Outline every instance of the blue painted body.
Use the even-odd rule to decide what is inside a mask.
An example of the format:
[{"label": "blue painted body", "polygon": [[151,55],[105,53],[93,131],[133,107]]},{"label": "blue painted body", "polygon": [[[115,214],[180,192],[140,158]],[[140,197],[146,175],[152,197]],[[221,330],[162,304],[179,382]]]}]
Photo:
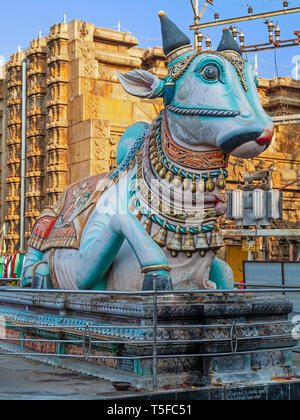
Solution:
[{"label": "blue painted body", "polygon": [[[111,289],[140,290],[143,286],[144,275],[139,271],[151,266],[151,273],[168,279],[172,278],[176,288],[215,288],[225,289],[233,286],[232,270],[222,261],[215,258],[214,252],[208,251],[205,257],[194,256],[190,262],[182,256],[177,262],[155,242],[129,208],[132,198],[136,192],[135,184],[138,168],[136,152],[143,147],[144,142],[152,128],[146,123],[138,123],[128,128],[120,140],[117,151],[118,168],[111,176],[116,182],[104,192],[88,221],[82,235],[79,250],[55,249],[54,262],[57,280],[60,288],[73,288],[97,290]],[[120,81],[127,92],[133,95],[149,99],[163,97],[166,107],[162,119],[162,124],[167,123],[175,143],[195,151],[218,150],[243,158],[252,158],[264,151],[269,144],[273,133],[272,121],[262,108],[257,91],[255,74],[249,64],[235,55],[209,51],[198,54],[191,50],[169,63],[169,74],[163,82],[152,74],[142,70],[135,70],[125,74],[119,74]],[[25,263],[22,282],[23,286],[32,285],[32,270],[39,261],[49,262],[49,255],[30,248]],[[41,276],[54,275],[45,263],[36,269]],[[182,75],[178,64],[184,63],[189,60]],[[199,177],[208,175],[200,171],[192,176]],[[166,267],[173,268],[172,274]],[[121,176],[126,172],[127,177]]]}]

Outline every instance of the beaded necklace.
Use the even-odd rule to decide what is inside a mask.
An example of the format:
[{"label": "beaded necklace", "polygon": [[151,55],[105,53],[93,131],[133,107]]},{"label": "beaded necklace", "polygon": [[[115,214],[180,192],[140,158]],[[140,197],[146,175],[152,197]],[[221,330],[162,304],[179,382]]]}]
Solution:
[{"label": "beaded necklace", "polygon": [[[157,121],[157,123],[154,127],[150,139],[150,158],[152,166],[160,177],[170,182],[174,181],[175,188],[181,186],[185,190],[189,188],[195,193],[197,189],[197,182],[199,192],[212,191],[217,187],[221,189],[226,189],[226,178],[228,177],[228,173],[225,168],[228,162],[228,157],[223,157],[223,164],[224,168],[222,168],[211,171],[196,173],[177,167],[173,161],[170,161],[163,149],[161,135],[161,130],[163,110]],[[204,156],[208,159],[211,152],[198,152],[198,154]],[[216,185],[212,180],[217,178]],[[213,156],[215,157],[215,152],[213,152]],[[223,156],[225,155],[221,152]]]}]

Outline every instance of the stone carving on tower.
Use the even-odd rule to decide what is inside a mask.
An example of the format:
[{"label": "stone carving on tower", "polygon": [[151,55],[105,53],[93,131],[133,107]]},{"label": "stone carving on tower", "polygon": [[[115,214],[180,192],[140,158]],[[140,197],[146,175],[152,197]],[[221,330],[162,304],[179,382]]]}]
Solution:
[{"label": "stone carving on tower", "polygon": [[20,184],[21,180],[20,173],[21,151],[21,109],[22,69],[22,62],[24,58],[24,53],[16,53],[11,56],[11,59],[7,66],[7,84],[8,98],[7,102],[8,114],[7,128],[8,134],[6,146],[7,146],[7,160],[6,158],[7,171],[6,186],[7,184],[6,197],[7,212],[5,219],[7,226],[6,245],[8,254],[18,251],[19,232],[20,226]]},{"label": "stone carving on tower", "polygon": [[67,184],[67,143],[68,121],[67,113],[68,99],[67,93],[68,85],[68,37],[67,24],[61,23],[52,27],[49,35],[47,44],[49,51],[47,62],[48,66],[47,86],[48,90],[47,111],[47,168],[46,166],[47,181],[46,186],[47,204],[52,205],[56,202],[60,194],[64,189]]}]

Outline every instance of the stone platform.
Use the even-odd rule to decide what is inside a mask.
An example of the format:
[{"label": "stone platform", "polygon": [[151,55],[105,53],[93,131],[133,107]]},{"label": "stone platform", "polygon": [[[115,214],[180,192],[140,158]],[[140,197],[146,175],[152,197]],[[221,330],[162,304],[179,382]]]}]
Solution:
[{"label": "stone platform", "polygon": [[[293,326],[288,317],[292,310],[292,304],[283,296],[265,296],[246,293],[241,295],[226,292],[219,295],[207,294],[200,297],[193,294],[158,296],[158,332],[157,337],[158,367],[158,388],[168,386],[179,387],[184,383],[201,387],[244,386],[264,386],[278,380],[292,380],[300,376],[297,369],[292,366],[292,348],[298,344],[291,334]],[[104,379],[129,381],[137,388],[152,389],[152,365],[153,333],[152,328],[153,316],[153,296],[133,296],[97,294],[79,295],[63,295],[59,293],[8,292],[2,291],[0,295],[0,316],[2,323],[0,347],[18,353],[28,353],[27,357]],[[23,341],[28,339],[53,341]]]}]

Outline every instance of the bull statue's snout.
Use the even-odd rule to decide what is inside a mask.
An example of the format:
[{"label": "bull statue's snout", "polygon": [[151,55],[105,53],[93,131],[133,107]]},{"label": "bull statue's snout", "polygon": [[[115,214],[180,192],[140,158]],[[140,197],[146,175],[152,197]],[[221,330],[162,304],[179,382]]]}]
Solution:
[{"label": "bull statue's snout", "polygon": [[235,134],[229,134],[227,139],[223,140],[220,146],[220,149],[225,152],[230,154],[235,157],[244,158],[253,158],[259,155],[265,151],[270,145],[272,141],[274,134],[274,123],[269,119],[264,125],[259,128],[256,128],[254,123],[253,126],[246,129],[242,130]]}]

